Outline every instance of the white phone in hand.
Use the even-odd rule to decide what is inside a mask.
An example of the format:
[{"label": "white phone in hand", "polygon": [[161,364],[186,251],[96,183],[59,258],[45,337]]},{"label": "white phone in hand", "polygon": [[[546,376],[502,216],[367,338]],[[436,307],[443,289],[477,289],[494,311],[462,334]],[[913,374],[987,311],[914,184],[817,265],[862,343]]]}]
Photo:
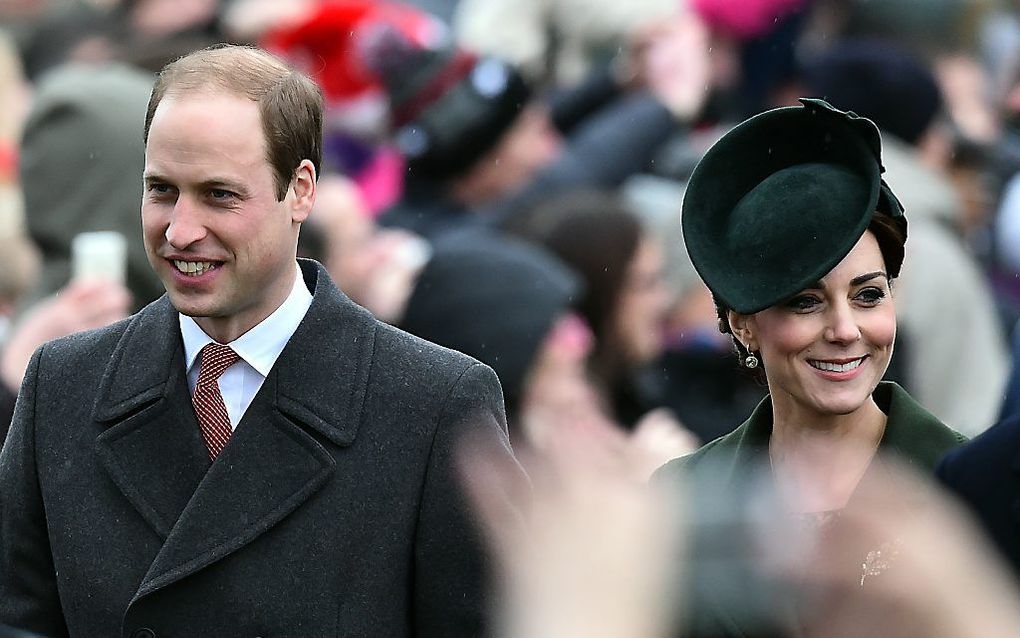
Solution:
[{"label": "white phone in hand", "polygon": [[104,279],[111,280],[123,285],[126,278],[126,258],[127,246],[125,237],[121,233],[114,231],[81,232],[72,239],[72,280],[93,279]]}]

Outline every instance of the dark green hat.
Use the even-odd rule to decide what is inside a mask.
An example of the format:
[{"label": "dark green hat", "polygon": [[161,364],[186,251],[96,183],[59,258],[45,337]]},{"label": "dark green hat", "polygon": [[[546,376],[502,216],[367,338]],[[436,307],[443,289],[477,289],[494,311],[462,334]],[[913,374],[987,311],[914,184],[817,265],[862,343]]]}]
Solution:
[{"label": "dark green hat", "polygon": [[683,201],[682,224],[684,238],[692,263],[718,301],[741,314],[752,314],[776,304],[826,276],[850,251],[867,228],[876,210],[889,216],[906,232],[906,221],[899,201],[881,178],[881,142],[878,128],[870,120],[836,109],[822,100],[801,98],[802,106],[776,108],[748,119],[723,136],[700,161],[692,175]]}]

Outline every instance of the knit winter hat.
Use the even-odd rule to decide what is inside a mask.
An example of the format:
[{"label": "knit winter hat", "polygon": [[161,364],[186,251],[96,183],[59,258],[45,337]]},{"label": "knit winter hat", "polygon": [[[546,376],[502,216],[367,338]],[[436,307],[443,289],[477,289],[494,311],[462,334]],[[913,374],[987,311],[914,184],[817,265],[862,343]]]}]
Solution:
[{"label": "knit winter hat", "polygon": [[493,148],[512,125],[531,96],[531,92],[520,73],[507,63],[492,57],[479,58],[457,47],[447,40],[432,46],[417,46],[395,29],[382,28],[366,48],[366,62],[378,75],[388,94],[395,142],[406,159],[410,174],[441,180],[461,175]]},{"label": "knit winter hat", "polygon": [[580,280],[558,260],[541,248],[521,241],[473,233],[450,237],[435,244],[432,258],[423,271],[408,303],[401,327],[418,336],[475,357],[495,370],[502,384],[508,408],[511,413],[520,398],[526,376],[544,340],[558,317],[569,310],[570,303],[581,293]]}]

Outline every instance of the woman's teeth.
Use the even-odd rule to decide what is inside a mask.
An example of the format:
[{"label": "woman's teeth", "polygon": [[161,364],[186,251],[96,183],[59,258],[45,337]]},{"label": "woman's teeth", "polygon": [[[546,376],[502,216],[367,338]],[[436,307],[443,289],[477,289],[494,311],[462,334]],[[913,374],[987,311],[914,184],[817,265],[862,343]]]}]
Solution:
[{"label": "woman's teeth", "polygon": [[808,363],[817,369],[824,371],[837,372],[846,372],[854,369],[863,363],[864,357],[842,364],[822,361],[816,361],[812,360]]},{"label": "woman's teeth", "polygon": [[214,268],[215,264],[211,262],[191,262],[174,260],[175,267],[181,272],[193,276],[199,276]]}]

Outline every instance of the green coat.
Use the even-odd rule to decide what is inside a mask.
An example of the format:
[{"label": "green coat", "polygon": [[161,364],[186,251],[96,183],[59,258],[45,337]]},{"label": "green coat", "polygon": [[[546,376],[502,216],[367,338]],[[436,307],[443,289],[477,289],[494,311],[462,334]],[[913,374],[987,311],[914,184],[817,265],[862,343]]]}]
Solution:
[{"label": "green coat", "polygon": [[[887,415],[886,429],[879,446],[879,452],[893,455],[922,473],[932,473],[940,458],[952,448],[967,441],[966,437],[947,426],[923,408],[898,385],[891,382],[881,382],[872,395],[878,405]],[[696,472],[700,467],[713,466],[714,480],[731,485],[740,478],[742,472],[768,458],[768,446],[772,429],[772,406],[770,398],[766,397],[743,424],[731,433],[707,444],[692,454],[671,461],[657,471],[653,478],[654,482],[671,482],[697,481]],[[703,637],[757,638],[776,634],[743,625],[739,614],[732,614],[721,605],[710,605],[707,609],[697,605],[690,613],[692,629],[684,635]]]}]

